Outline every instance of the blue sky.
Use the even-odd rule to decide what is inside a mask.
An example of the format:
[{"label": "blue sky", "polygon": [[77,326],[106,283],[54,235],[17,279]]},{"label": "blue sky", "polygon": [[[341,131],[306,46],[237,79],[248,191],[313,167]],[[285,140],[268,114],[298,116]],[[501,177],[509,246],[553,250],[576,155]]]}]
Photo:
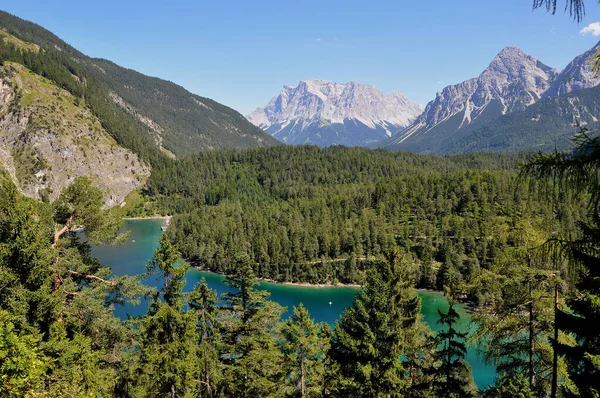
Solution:
[{"label": "blue sky", "polygon": [[553,16],[542,10],[532,11],[532,0],[404,1],[400,0],[290,1],[152,1],[107,0],[99,1],[40,1],[20,0],[0,6],[6,11],[44,26],[87,55],[109,59],[125,67],[173,81],[200,95],[212,98],[245,114],[266,103],[286,85],[296,85],[300,79],[318,78],[341,82],[356,81],[376,86],[386,93],[398,90],[414,101],[425,105],[443,87],[478,75],[504,46],[517,46],[552,67],[563,68],[571,59],[590,48],[600,40],[600,36],[579,33],[584,27],[600,20],[600,7],[595,0],[588,0],[586,18],[578,25],[562,12],[563,0],[559,0],[559,12]]}]

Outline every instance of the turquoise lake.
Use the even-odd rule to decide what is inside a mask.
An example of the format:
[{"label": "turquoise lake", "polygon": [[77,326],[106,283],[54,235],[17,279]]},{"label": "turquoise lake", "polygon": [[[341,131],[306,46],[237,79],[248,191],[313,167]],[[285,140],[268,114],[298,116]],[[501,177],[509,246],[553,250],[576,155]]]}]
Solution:
[{"label": "turquoise lake", "polygon": [[[136,275],[145,272],[145,263],[152,258],[161,233],[162,220],[126,220],[124,229],[130,231],[128,242],[118,246],[100,246],[92,248],[92,254],[104,264],[111,267],[115,275]],[[294,307],[302,303],[308,309],[314,320],[318,322],[325,321],[332,325],[341,315],[345,307],[351,306],[358,289],[349,287],[306,287],[262,282],[259,287],[271,293],[270,299],[277,302],[289,310],[284,316],[288,316]],[[425,320],[433,330],[439,329],[438,321],[438,310],[446,311],[448,307],[447,300],[441,294],[433,292],[419,292],[422,302],[422,311]],[[494,383],[495,369],[483,363],[477,354],[477,348],[469,345],[466,360],[472,365],[474,378],[480,389]],[[192,269],[187,274],[186,290],[191,290],[195,284],[204,278],[209,286],[220,294],[227,291],[227,286],[223,284],[224,276]],[[145,313],[148,305],[143,303],[136,307],[128,306],[115,308],[115,314],[123,318],[129,315],[133,316]],[[458,310],[461,316],[459,329],[468,330],[470,326],[469,315],[462,306]],[[153,285],[157,282],[150,277],[145,283]]]}]

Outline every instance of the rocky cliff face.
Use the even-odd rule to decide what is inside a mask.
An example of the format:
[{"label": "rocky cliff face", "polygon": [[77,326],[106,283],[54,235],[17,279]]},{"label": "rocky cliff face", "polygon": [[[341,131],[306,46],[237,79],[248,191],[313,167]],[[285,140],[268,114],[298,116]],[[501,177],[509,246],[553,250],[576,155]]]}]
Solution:
[{"label": "rocky cliff face", "polygon": [[414,140],[421,135],[427,135],[430,140],[434,136],[452,134],[476,125],[488,122],[512,111],[521,110],[537,101],[550,86],[559,72],[549,67],[515,47],[507,47],[500,52],[483,72],[478,77],[445,88],[426,106],[425,110],[412,125],[385,143],[389,147],[394,147],[404,142]]},{"label": "rocky cliff face", "polygon": [[594,87],[600,84],[600,74],[593,72],[593,63],[588,60],[600,50],[600,42],[586,52],[578,56],[571,62],[567,66],[557,77],[549,89],[544,93],[544,97],[556,96],[569,93],[573,91]]},{"label": "rocky cliff face", "polygon": [[323,80],[300,81],[297,87],[285,86],[278,96],[274,97],[265,108],[259,108],[247,117],[250,122],[266,131],[278,140],[291,144],[311,143],[323,146],[339,144],[350,145],[364,145],[390,136],[399,130],[409,125],[422,111],[422,107],[408,100],[405,96],[398,92],[386,96],[375,87],[353,82],[341,84]]},{"label": "rocky cliff face", "polygon": [[0,165],[9,173],[23,193],[34,198],[53,200],[78,176],[89,176],[95,185],[103,191],[108,206],[121,204],[127,194],[143,185],[150,172],[150,168],[138,159],[137,155],[121,147],[108,135],[94,115],[84,106],[83,101],[75,98],[67,92],[53,85],[46,79],[33,73],[21,65],[7,62],[0,70]]}]

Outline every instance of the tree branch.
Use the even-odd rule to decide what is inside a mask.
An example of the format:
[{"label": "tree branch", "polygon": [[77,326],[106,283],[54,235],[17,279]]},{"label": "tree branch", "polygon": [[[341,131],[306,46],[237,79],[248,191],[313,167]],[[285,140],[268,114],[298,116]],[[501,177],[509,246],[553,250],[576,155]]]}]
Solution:
[{"label": "tree branch", "polygon": [[85,274],[71,270],[67,271],[73,275],[75,275],[80,276],[84,278],[89,279],[100,281],[107,284],[111,286],[117,286],[119,282],[104,279],[95,275],[91,275]]},{"label": "tree branch", "polygon": [[68,231],[71,227],[71,224],[74,220],[74,215],[71,215],[63,227],[59,231],[55,232],[52,247],[54,249],[56,249],[58,245],[58,241],[62,235]]}]

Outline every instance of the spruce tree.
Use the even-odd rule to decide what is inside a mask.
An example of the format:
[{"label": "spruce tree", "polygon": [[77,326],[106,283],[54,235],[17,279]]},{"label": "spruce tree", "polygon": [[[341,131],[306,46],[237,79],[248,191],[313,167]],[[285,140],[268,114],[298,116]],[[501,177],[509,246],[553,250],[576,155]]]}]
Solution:
[{"label": "spruce tree", "polygon": [[267,301],[269,294],[264,291],[256,289],[258,285],[249,256],[245,254],[236,256],[236,262],[225,282],[233,291],[223,294],[224,330],[223,334],[224,342],[220,356],[225,365],[224,380],[224,395],[243,397],[251,397],[260,396],[267,397],[277,395],[283,377],[282,366],[282,355],[276,346],[275,335],[277,324],[283,312],[283,307],[273,302]]},{"label": "spruce tree", "polygon": [[396,261],[395,256],[388,256],[395,261],[380,262],[368,271],[366,283],[358,294],[352,306],[346,309],[340,321],[336,322],[329,352],[332,362],[330,371],[338,376],[334,379],[333,392],[334,396],[361,397],[403,396],[409,385],[407,370],[403,365],[401,357],[407,350],[404,329],[414,323],[414,314],[420,307],[420,301],[414,289],[408,289],[405,283],[401,283],[402,277],[400,261]]},{"label": "spruce tree", "polygon": [[286,396],[297,397],[318,396],[322,389],[323,371],[324,351],[322,351],[324,344],[320,337],[320,325],[314,323],[307,310],[301,303],[298,307],[294,307],[294,313],[289,319],[282,323],[280,331],[282,340],[279,345],[284,357],[284,365],[286,372],[285,380],[287,385],[285,390]]},{"label": "spruce tree", "polygon": [[192,311],[184,311],[183,288],[185,281],[184,277],[188,268],[187,264],[179,264],[179,252],[171,244],[166,235],[162,234],[160,241],[160,245],[155,251],[154,256],[147,266],[149,272],[158,276],[163,282],[163,286],[154,296],[147,315],[141,320],[139,327],[139,365],[133,381],[135,385],[135,395],[148,396],[191,396],[196,392],[195,371],[197,367],[197,352],[196,319]]},{"label": "spruce tree", "polygon": [[449,308],[446,314],[439,310],[438,311],[440,318],[437,322],[445,328],[437,333],[437,340],[439,348],[436,354],[437,364],[434,371],[436,375],[434,383],[434,390],[437,397],[452,398],[474,397],[476,390],[472,377],[470,365],[464,359],[466,352],[466,347],[465,340],[469,333],[458,332],[455,327],[460,316],[454,307],[454,303],[451,297]]},{"label": "spruce tree", "polygon": [[204,278],[202,279],[190,294],[189,299],[189,306],[196,319],[196,332],[198,341],[197,354],[199,358],[198,367],[196,371],[199,382],[198,389],[198,395],[201,397],[212,397],[217,396],[219,389],[223,369],[219,360],[219,350],[222,343],[221,334],[222,325],[218,315],[217,299],[216,292],[209,288]]}]

